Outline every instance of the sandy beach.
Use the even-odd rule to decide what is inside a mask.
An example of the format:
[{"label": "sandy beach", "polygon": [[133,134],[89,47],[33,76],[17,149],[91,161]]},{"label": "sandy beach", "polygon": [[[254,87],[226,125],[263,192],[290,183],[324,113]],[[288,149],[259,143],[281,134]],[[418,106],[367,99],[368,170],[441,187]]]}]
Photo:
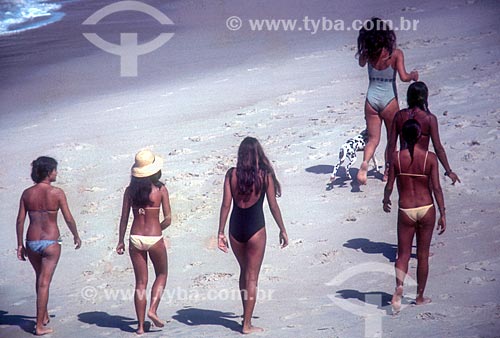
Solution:
[{"label": "sandy beach", "polygon": [[[174,37],[157,51],[139,58],[137,78],[120,77],[120,57],[103,52],[84,39],[81,22],[110,1],[73,2],[61,7],[67,14],[61,21],[16,35],[0,36],[0,106],[0,144],[4,158],[0,175],[0,201],[3,211],[0,226],[5,237],[0,242],[0,337],[31,337],[35,322],[35,276],[30,263],[17,260],[15,223],[21,192],[32,184],[29,164],[40,155],[52,156],[59,161],[57,186],[65,190],[83,242],[81,250],[73,250],[71,234],[58,216],[63,241],[61,258],[53,278],[48,309],[55,332],[49,337],[131,337],[137,325],[133,302],[134,274],[128,254],[117,256],[118,226],[124,189],[128,185],[135,152],[148,147],[166,159],[162,177],[169,190],[173,217],[172,225],[163,232],[168,249],[169,274],[165,293],[158,312],[168,323],[162,330],[154,327],[143,337],[239,337],[241,305],[237,291],[239,269],[234,255],[217,250],[216,237],[225,171],[236,164],[237,145],[248,135],[258,138],[275,167],[284,195],[278,200],[290,239],[289,247],[280,250],[277,229],[266,203],[267,248],[260,277],[254,324],[266,328],[258,337],[500,337],[500,217],[498,160],[500,115],[497,99],[500,88],[500,7],[496,1],[466,0],[413,2],[409,1],[277,1],[270,4],[265,1],[169,1],[143,1],[165,13],[173,22]],[[429,277],[426,292],[434,301],[426,306],[414,306],[416,258],[411,259],[402,313],[393,317],[389,302],[394,289],[394,263],[396,255],[396,211],[386,215],[382,209],[384,183],[381,174],[371,171],[366,186],[359,186],[355,180],[337,179],[332,186],[326,186],[342,144],[365,128],[363,108],[368,84],[367,69],[359,67],[355,58],[357,31],[256,32],[245,26],[234,32],[225,27],[227,17],[240,16],[246,25],[249,19],[323,18],[363,21],[375,15],[396,21],[401,17],[419,20],[416,30],[395,32],[408,70],[416,69],[430,90],[429,109],[438,117],[440,133],[451,167],[463,182],[454,186],[439,167],[446,206],[448,231],[432,239]],[[159,25],[141,15],[116,13],[93,30],[116,44],[119,32],[126,27],[148,40],[156,36]],[[405,108],[407,84],[398,80],[399,105]],[[375,154],[382,166],[385,136]],[[350,173],[355,178],[361,154]]]}]

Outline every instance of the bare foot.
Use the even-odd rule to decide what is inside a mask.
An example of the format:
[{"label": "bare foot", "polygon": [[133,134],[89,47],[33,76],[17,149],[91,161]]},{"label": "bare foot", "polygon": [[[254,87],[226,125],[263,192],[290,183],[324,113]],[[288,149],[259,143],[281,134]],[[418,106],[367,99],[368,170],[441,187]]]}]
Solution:
[{"label": "bare foot", "polygon": [[43,321],[43,323],[44,326],[48,325],[49,322],[50,324],[50,319],[47,313]]},{"label": "bare foot", "polygon": [[144,334],[144,330],[142,327],[141,329],[137,329],[135,333],[137,334],[135,335],[140,335]]},{"label": "bare foot", "polygon": [[357,181],[362,185],[366,185],[367,181],[368,163],[365,161],[363,161],[361,165],[357,174]]},{"label": "bare foot", "polygon": [[152,321],[156,327],[164,327],[165,323],[164,321],[160,320],[156,313],[152,312],[153,311],[148,311],[148,316]]},{"label": "bare foot", "polygon": [[401,309],[401,304],[403,293],[403,286],[397,286],[395,292],[393,295],[391,303],[391,304],[394,316],[395,315],[399,313]]},{"label": "bare foot", "polygon": [[55,331],[51,328],[45,327],[38,328],[38,326],[35,330],[35,335],[40,336],[47,334],[53,333]]},{"label": "bare foot", "polygon": [[432,302],[432,299],[427,297],[417,297],[416,301],[416,305],[423,305],[428,304]]},{"label": "bare foot", "polygon": [[249,334],[259,332],[263,332],[264,330],[264,329],[259,327],[253,326],[251,325],[247,327],[248,326],[243,325],[242,332],[244,334]]}]

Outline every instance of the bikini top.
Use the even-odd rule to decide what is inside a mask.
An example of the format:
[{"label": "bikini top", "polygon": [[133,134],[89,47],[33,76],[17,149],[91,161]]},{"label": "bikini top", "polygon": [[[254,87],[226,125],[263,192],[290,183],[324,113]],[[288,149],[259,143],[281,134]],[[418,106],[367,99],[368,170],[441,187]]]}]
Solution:
[{"label": "bikini top", "polygon": [[145,215],[145,210],[158,210],[161,208],[159,207],[147,207],[141,208],[143,207],[139,208],[134,207],[131,209],[136,210],[138,210],[138,214],[141,215]]},{"label": "bikini top", "polygon": [[400,153],[398,150],[398,163],[400,171],[401,172],[396,175],[400,176],[404,176],[419,177],[425,177],[429,176],[425,174],[425,170],[427,158],[429,151],[426,152],[423,169],[423,174],[407,173],[403,173],[400,161]]},{"label": "bikini top", "polygon": [[382,70],[378,70],[373,67],[369,62],[368,64],[368,70],[369,80],[372,81],[390,82],[394,82],[396,77],[396,70],[390,65],[384,69]]},{"label": "bikini top", "polygon": [[56,213],[59,211],[57,210],[49,210],[43,209],[41,210],[28,210],[28,213]]}]

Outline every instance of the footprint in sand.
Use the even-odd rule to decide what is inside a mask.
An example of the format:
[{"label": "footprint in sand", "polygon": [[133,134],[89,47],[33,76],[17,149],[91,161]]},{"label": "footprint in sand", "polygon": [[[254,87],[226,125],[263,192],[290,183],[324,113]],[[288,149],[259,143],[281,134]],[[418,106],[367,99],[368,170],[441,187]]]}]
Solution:
[{"label": "footprint in sand", "polygon": [[476,276],[469,278],[465,281],[465,284],[474,285],[483,285],[487,283],[495,281],[496,279],[492,277],[480,276],[482,277]]},{"label": "footprint in sand", "polygon": [[439,313],[424,312],[422,313],[417,314],[417,319],[426,320],[442,320],[447,317],[446,316],[446,315]]},{"label": "footprint in sand", "polygon": [[492,264],[487,260],[483,261],[480,261],[476,262],[468,263],[465,265],[465,269],[469,271],[493,271],[493,269],[489,267]]}]

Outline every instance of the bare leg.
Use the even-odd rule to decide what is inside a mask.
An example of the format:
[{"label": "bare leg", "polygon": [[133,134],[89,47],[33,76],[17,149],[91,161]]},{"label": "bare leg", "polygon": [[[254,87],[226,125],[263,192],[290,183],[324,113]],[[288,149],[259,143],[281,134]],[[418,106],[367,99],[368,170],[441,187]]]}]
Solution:
[{"label": "bare leg", "polygon": [[416,304],[418,305],[430,303],[432,299],[424,297],[424,292],[428,276],[429,266],[428,262],[429,256],[429,251],[432,238],[432,235],[434,228],[436,213],[434,206],[433,208],[429,209],[426,215],[421,219],[420,224],[416,231],[417,247],[417,258],[418,262],[417,267],[417,293]]},{"label": "bare leg", "polygon": [[394,312],[399,312],[401,305],[401,301],[403,293],[403,284],[408,270],[408,266],[411,254],[413,238],[415,234],[415,224],[403,211],[399,210],[398,213],[398,224],[397,228],[398,238],[398,248],[397,257],[395,265],[396,281],[396,289],[391,302]]},{"label": "bare leg", "polygon": [[[382,118],[386,131],[387,143],[385,148],[384,157],[384,163],[387,164],[388,154],[388,150],[387,146],[390,139],[390,134],[392,126],[393,121],[396,114],[399,110],[398,100],[395,97],[384,109],[380,115]],[[384,173],[383,182],[387,181],[388,175],[388,166],[384,165],[385,171],[384,169]]]},{"label": "bare leg", "polygon": [[238,242],[231,234],[230,238],[231,246],[233,253],[234,253],[240,267],[239,286],[243,309],[245,309],[247,297],[246,282],[247,258],[247,243]]},{"label": "bare leg", "polygon": [[37,284],[36,288],[37,292],[37,318],[35,332],[36,335],[44,335],[53,332],[53,329],[44,326],[47,322],[48,314],[47,307],[49,296],[49,290],[51,281],[61,253],[61,246],[58,244],[54,244],[47,247],[44,251],[43,256],[40,255],[28,249],[27,251],[28,257],[34,268],[37,275]]},{"label": "bare leg", "polygon": [[168,272],[168,265],[167,254],[164,241],[162,239],[149,249],[149,256],[153,264],[155,271],[156,278],[153,284],[151,292],[151,300],[150,307],[148,312],[148,316],[153,322],[155,326],[159,327],[163,327],[165,323],[164,321],[160,320],[157,314],[157,310],[164,290],[166,285],[167,278]]},{"label": "bare leg", "polygon": [[[246,301],[244,301],[243,326],[242,331],[245,334],[263,331],[262,328],[252,326],[251,321],[256,301],[258,278],[265,251],[266,237],[265,228],[262,228],[250,238],[247,243],[241,243],[237,241],[231,236],[231,242],[235,255],[241,254],[242,249],[245,251],[246,261],[245,265],[246,269],[244,278],[246,291],[242,294],[246,296]],[[241,259],[237,257],[238,260]]]},{"label": "bare leg", "polygon": [[138,334],[144,334],[144,326],[146,307],[147,301],[146,294],[146,290],[148,279],[147,252],[138,250],[134,246],[130,244],[129,247],[129,252],[132,263],[134,269],[136,286],[135,285],[134,301],[136,313],[138,320],[138,328],[136,332]]},{"label": "bare leg", "polygon": [[366,145],[364,150],[363,161],[358,172],[357,177],[358,182],[363,185],[367,183],[368,162],[373,156],[378,145],[380,141],[381,130],[382,120],[378,113],[373,109],[367,101],[365,103],[365,117],[368,135],[368,141]]}]

